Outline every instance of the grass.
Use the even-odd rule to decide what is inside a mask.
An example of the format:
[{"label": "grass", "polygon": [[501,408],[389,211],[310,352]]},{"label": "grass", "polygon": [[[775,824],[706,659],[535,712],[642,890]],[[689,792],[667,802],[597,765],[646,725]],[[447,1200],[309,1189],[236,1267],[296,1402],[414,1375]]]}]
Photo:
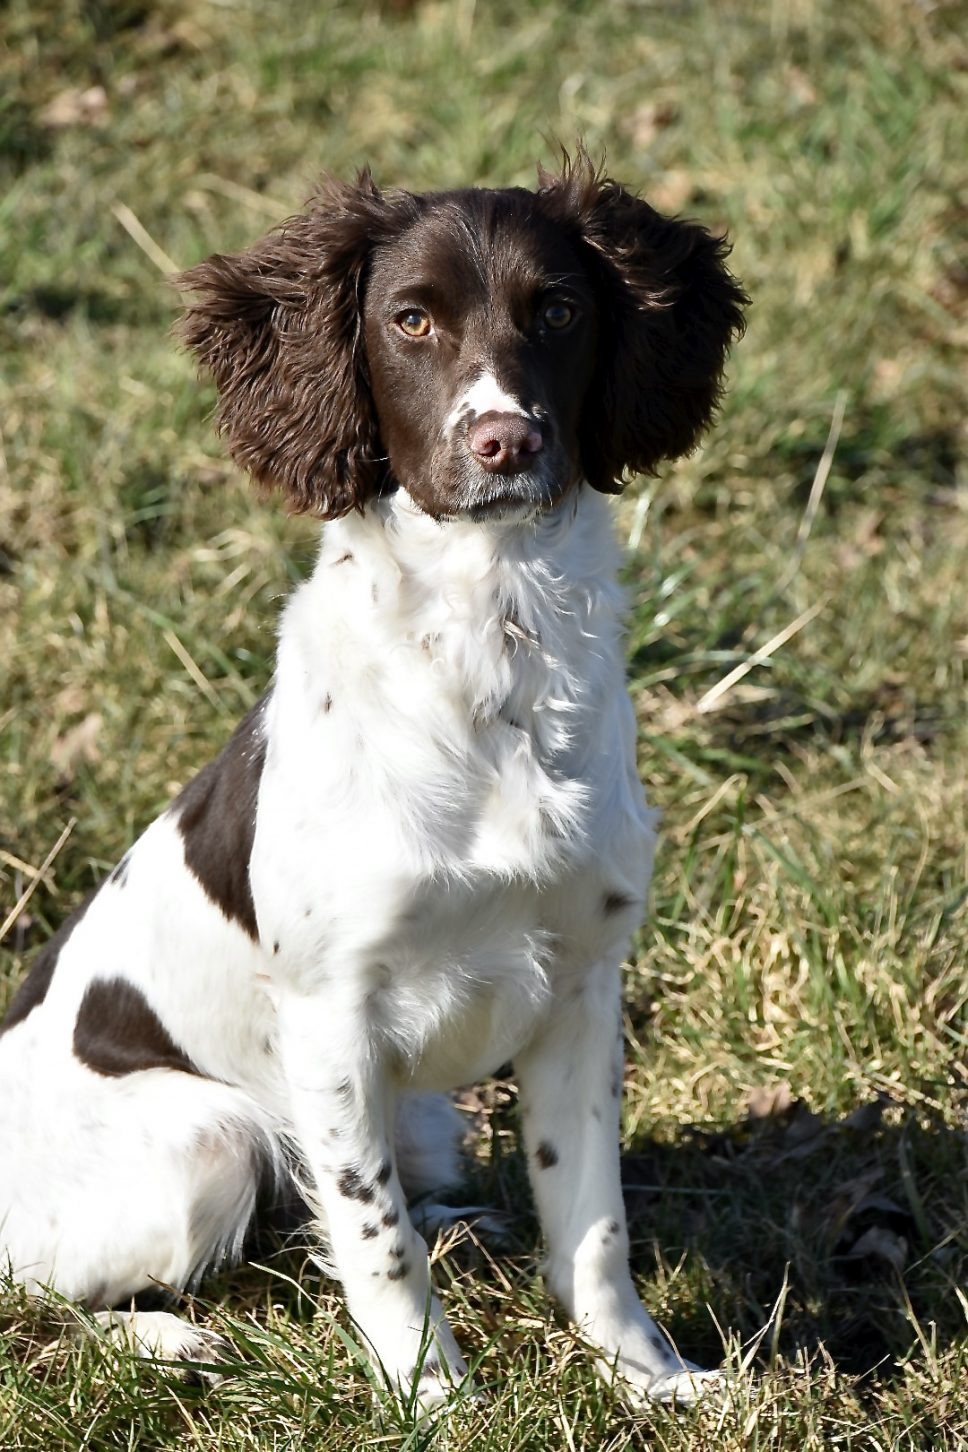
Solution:
[{"label": "grass", "polygon": [[[488,1250],[468,1241],[439,1256],[436,1273],[488,1399],[454,1414],[444,1435],[376,1404],[337,1296],[293,1253],[271,1248],[273,1274],[248,1266],[210,1288],[194,1310],[234,1339],[241,1371],[211,1392],[72,1337],[70,1313],[29,1305],[12,1288],[0,1300],[0,1447],[21,1449],[490,1448],[963,1448],[968,1446],[968,741],[963,349],[968,311],[960,193],[967,13],[963,4],[687,3],[428,0],[413,4],[7,1],[0,32],[0,923],[37,881],[0,945],[0,999],[5,1002],[39,944],[225,735],[268,678],[278,604],[311,560],[314,528],[257,499],[225,460],[209,426],[212,397],[165,336],[175,309],[159,267],[242,245],[297,205],[322,167],[344,174],[367,159],[383,182],[419,187],[529,181],[552,136],[608,147],[610,168],[664,206],[731,230],[735,268],[755,300],[720,423],[703,450],[660,481],[635,483],[617,509],[628,552],[630,678],[640,725],[642,774],[666,824],[648,925],[628,966],[626,1170],[635,1270],[645,1302],[693,1357],[742,1365],[727,1407],[678,1418],[660,1409],[633,1414],[595,1378],[533,1283],[538,1249],[514,1133],[513,1085],[485,1087],[475,1191],[512,1215],[509,1244]],[[36,872],[73,822],[47,872]]]}]

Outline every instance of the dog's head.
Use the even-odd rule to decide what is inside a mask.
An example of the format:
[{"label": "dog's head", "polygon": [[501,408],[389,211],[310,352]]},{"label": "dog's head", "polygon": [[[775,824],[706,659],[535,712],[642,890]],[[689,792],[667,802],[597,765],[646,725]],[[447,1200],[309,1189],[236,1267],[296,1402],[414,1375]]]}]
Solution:
[{"label": "dog's head", "polygon": [[600,490],[614,493],[626,471],[646,472],[694,447],[715,410],[728,345],[742,329],[744,294],[726,267],[727,246],[695,223],[666,218],[594,169],[583,154],[555,176],[540,172],[538,189],[470,190],[420,195],[379,191],[365,171],[353,185],[327,181],[305,210],[240,256],[214,256],[176,279],[197,296],[181,324],[182,335],[214,377],[219,393],[219,425],[236,460],[264,484],[281,486],[294,508],[335,518],[400,484],[434,517],[530,511],[557,502],[581,477]]}]

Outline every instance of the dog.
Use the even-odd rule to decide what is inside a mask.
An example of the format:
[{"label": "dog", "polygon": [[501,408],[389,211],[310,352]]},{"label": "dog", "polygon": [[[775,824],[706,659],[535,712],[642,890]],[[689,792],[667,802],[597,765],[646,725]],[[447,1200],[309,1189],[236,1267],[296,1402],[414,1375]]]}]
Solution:
[{"label": "dog", "polygon": [[433,1407],[465,1380],[466,1367],[431,1284],[427,1250],[407,1202],[460,1181],[459,1120],[447,1093],[514,1062],[529,1175],[547,1249],[545,1280],[606,1373],[640,1399],[693,1401],[718,1377],[680,1358],[643,1309],[631,1280],[618,1159],[622,1045],[620,963],[645,909],[655,829],[636,774],[636,724],[623,676],[623,600],[608,500],[628,472],[647,473],[694,448],[715,412],[728,348],[742,330],[745,295],[727,267],[728,246],[695,223],[662,216],[580,154],[530,189],[381,192],[365,169],[352,184],[326,179],[305,209],[241,255],[215,255],[176,279],[191,297],[179,331],[218,390],[218,425],[235,460],[259,482],[326,522],[316,569],[284,608],[274,681],[217,758],[202,769],[40,953],[9,1009],[0,1039],[0,1259],[27,1288],[80,1301],[145,1354],[203,1359],[218,1352],[216,1339],[165,1311],[112,1310],[153,1287],[181,1290],[240,1254],[263,1184],[296,1184],[372,1358],[398,1395]]}]

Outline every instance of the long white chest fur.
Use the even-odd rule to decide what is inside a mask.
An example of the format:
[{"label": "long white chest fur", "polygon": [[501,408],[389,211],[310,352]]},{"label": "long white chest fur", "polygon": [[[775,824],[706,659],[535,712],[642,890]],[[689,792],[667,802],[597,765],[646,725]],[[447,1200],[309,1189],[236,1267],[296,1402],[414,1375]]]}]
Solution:
[{"label": "long white chest fur", "polygon": [[529,1038],[551,992],[611,953],[640,915],[651,863],[652,827],[635,770],[633,715],[624,684],[616,546],[605,500],[586,487],[532,524],[434,523],[403,495],[328,526],[314,576],[293,596],[283,618],[276,683],[267,708],[266,743],[250,872],[268,991],[321,996],[391,1057],[402,1083],[448,1088],[495,1069]]}]

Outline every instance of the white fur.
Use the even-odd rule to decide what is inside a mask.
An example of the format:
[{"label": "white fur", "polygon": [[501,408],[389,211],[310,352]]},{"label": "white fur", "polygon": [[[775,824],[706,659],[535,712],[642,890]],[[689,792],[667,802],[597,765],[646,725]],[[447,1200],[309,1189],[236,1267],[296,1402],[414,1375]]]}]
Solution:
[{"label": "white fur", "polygon": [[443,433],[448,436],[466,417],[483,415],[488,412],[515,414],[527,418],[531,416],[517,398],[506,391],[492,372],[485,372],[459,397],[445,420]]},{"label": "white fur", "polygon": [[222,1378],[215,1364],[221,1362],[229,1348],[223,1337],[166,1312],[114,1311],[96,1313],[91,1319],[95,1327],[110,1340],[120,1344],[129,1352],[142,1359],[174,1362],[189,1361],[207,1364],[201,1368],[201,1374],[208,1382],[218,1382]]},{"label": "white fur", "polygon": [[[291,598],[282,620],[276,679],[264,713],[265,752],[250,873],[260,944],[223,916],[185,865],[182,839],[171,809],[132,848],[125,885],[105,885],[66,943],[45,1002],[0,1038],[0,1246],[17,1278],[109,1306],[153,1280],[181,1287],[213,1260],[237,1253],[252,1210],[257,1163],[279,1176],[290,1157],[361,1331],[391,1381],[432,1403],[465,1368],[430,1282],[426,1248],[407,1214],[403,1186],[420,1193],[455,1176],[453,1119],[442,1100],[415,1091],[447,1091],[516,1060],[535,1195],[548,1242],[548,1283],[611,1369],[643,1393],[688,1395],[692,1371],[659,1336],[632,1288],[618,1169],[619,963],[643,909],[655,834],[635,770],[635,719],[625,690],[616,549],[605,500],[583,485],[557,508],[526,523],[434,522],[402,492],[326,527],[315,573]],[[111,975],[131,979],[205,1078],[156,1069],[108,1080],[72,1056],[72,1027],[87,983]],[[462,403],[494,407],[495,380],[483,378]]]}]

